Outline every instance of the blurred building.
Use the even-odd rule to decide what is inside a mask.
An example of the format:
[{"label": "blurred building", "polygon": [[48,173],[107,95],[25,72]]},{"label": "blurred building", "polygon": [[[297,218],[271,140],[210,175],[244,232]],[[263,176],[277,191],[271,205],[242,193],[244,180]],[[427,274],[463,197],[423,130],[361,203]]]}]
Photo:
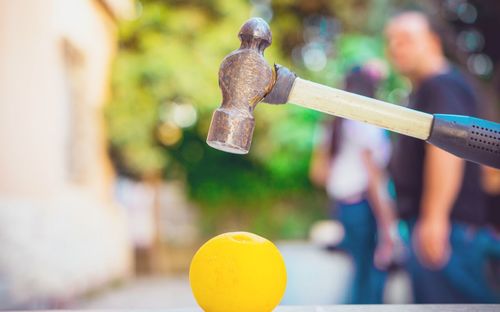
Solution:
[{"label": "blurred building", "polygon": [[101,110],[107,96],[110,65],[116,49],[117,19],[132,17],[134,1],[124,0],[19,0],[0,2],[0,308],[10,308],[35,306],[50,307],[63,305],[64,301],[129,274],[131,265],[130,248],[124,215],[112,201],[113,172],[107,155]]}]

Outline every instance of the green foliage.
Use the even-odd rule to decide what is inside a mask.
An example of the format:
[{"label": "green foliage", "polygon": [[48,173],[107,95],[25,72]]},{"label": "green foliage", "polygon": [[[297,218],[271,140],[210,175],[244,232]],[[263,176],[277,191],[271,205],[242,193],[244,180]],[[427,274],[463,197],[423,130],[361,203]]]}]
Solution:
[{"label": "green foliage", "polygon": [[[250,15],[250,2],[243,0],[190,0],[182,1],[142,0],[141,14],[136,20],[119,22],[119,49],[112,75],[112,99],[106,107],[106,118],[112,154],[120,172],[138,179],[146,179],[151,176],[167,179],[185,179],[191,198],[198,203],[202,211],[202,225],[208,233],[228,227],[227,220],[235,220],[261,234],[285,237],[304,237],[309,223],[323,214],[325,203],[324,192],[314,190],[308,180],[308,169],[314,130],[320,114],[297,107],[272,106],[260,104],[256,110],[256,125],[251,153],[245,156],[233,155],[213,150],[204,143],[212,112],[220,103],[221,98],[217,80],[218,68],[222,59],[230,52],[238,47],[237,30]],[[321,1],[298,1],[282,0],[273,2],[275,17],[271,23],[274,44],[264,52],[270,64],[277,62],[291,67],[291,49],[302,42],[302,22],[309,14],[332,14],[337,7],[346,16],[355,13],[352,7],[341,1],[333,1],[329,7],[316,6],[316,13],[307,6]],[[314,73],[299,67],[294,69],[302,76],[332,85],[339,85],[343,73],[352,65],[383,53],[382,38],[345,34],[336,42],[338,57],[330,59],[324,71]],[[178,102],[196,107],[197,122],[191,126],[182,128],[172,123],[172,111]]]}]

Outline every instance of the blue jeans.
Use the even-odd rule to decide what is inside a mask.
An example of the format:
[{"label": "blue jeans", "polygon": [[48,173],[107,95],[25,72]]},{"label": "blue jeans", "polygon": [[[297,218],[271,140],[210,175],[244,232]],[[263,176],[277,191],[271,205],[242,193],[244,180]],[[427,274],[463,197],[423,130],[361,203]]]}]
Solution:
[{"label": "blue jeans", "polygon": [[[500,298],[492,289],[487,279],[486,268],[489,259],[500,257],[500,240],[496,239],[486,228],[476,228],[460,223],[452,222],[451,227],[450,241],[452,252],[449,262],[440,270],[430,270],[422,266],[416,256],[411,244],[411,239],[406,242],[409,251],[409,257],[406,266],[411,277],[415,303],[500,303]],[[410,231],[413,232],[415,221],[411,221],[409,225]]]},{"label": "blue jeans", "polygon": [[376,221],[369,203],[366,199],[358,203],[349,204],[338,202],[336,204],[338,220],[342,223],[345,231],[345,236],[339,247],[347,252],[352,258],[354,266],[354,276],[351,287],[349,303],[356,304],[373,304],[382,303],[383,299],[383,294],[387,273],[379,270],[374,265],[374,254],[377,243],[377,228]]}]

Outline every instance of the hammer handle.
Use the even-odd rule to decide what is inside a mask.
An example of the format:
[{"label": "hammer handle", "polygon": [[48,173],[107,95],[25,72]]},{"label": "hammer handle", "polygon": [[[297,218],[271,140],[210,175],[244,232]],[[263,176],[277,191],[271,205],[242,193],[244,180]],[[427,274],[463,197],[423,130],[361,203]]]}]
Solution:
[{"label": "hammer handle", "polygon": [[326,86],[299,78],[296,78],[288,98],[288,102],[300,106],[340,117],[367,123],[387,129],[391,131],[424,140],[429,138],[433,120],[433,115],[359,95]]},{"label": "hammer handle", "polygon": [[402,134],[424,140],[455,155],[468,160],[500,169],[500,124],[485,120],[466,116],[435,114],[433,115],[336,89],[298,78],[296,78],[288,97],[288,102],[297,105],[329,114],[375,125]]}]

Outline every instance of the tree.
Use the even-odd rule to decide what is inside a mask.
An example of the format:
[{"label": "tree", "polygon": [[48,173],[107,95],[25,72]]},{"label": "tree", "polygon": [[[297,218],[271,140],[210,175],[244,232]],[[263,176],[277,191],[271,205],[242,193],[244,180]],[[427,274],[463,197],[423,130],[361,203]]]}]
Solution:
[{"label": "tree", "polygon": [[[112,74],[112,98],[106,109],[106,118],[113,159],[120,173],[138,179],[158,178],[167,179],[183,179],[187,184],[191,198],[198,202],[203,214],[204,224],[208,230],[226,222],[226,215],[234,217],[261,233],[289,236],[303,236],[310,221],[322,214],[321,206],[326,206],[323,192],[314,191],[308,180],[308,167],[316,124],[321,115],[298,107],[278,107],[258,105],[256,111],[256,127],[251,153],[245,156],[228,154],[213,150],[205,144],[206,135],[213,110],[220,105],[221,97],[217,82],[218,67],[225,56],[238,47],[237,30],[254,9],[249,2],[244,0],[176,1],[148,0],[143,2],[138,19],[119,23],[119,51]],[[348,16],[360,8],[346,5],[341,1],[300,1],[274,0],[272,9],[276,17],[271,22],[274,44],[264,52],[271,65],[275,61],[294,68],[301,76],[332,85],[338,84],[344,71],[354,64],[375,56],[380,56],[383,50],[380,36],[370,37],[357,34],[341,34],[340,21],[335,15]],[[311,70],[298,54],[313,38],[326,53],[326,62],[323,67]],[[366,28],[351,26],[350,30],[359,32]],[[311,31],[316,37],[306,36]],[[370,6],[365,6],[363,10],[370,10]]]}]

